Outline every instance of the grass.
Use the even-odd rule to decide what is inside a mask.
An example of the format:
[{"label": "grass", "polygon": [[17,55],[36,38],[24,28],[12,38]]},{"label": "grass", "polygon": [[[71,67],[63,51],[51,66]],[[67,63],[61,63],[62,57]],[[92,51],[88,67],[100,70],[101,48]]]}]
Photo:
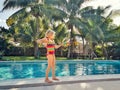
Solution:
[{"label": "grass", "polygon": [[[32,56],[4,56],[2,60],[7,61],[19,61],[24,60],[22,61],[31,60],[47,60],[47,58],[45,57],[41,57],[37,59],[36,59]],[[65,57],[58,57],[55,59],[60,60],[67,60],[67,58]]]},{"label": "grass", "polygon": [[[32,56],[3,56],[2,60],[5,61],[21,61],[34,60],[47,60],[47,58],[45,57],[41,57],[37,59],[36,59]],[[65,57],[56,57],[56,60],[79,60],[77,59],[69,59]],[[102,57],[100,58],[96,58],[93,60],[104,60],[104,58]],[[87,59],[78,59],[81,60],[89,60],[89,58],[85,58]]]}]

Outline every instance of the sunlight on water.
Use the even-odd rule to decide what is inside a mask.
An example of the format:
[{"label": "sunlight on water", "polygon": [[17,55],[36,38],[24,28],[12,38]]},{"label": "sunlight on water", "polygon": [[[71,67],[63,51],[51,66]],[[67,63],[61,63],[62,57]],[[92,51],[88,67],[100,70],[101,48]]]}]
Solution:
[{"label": "sunlight on water", "polygon": [[[56,76],[75,76],[86,75],[90,75],[107,74],[120,74],[120,62],[106,61],[93,61],[95,62],[87,61],[68,61],[70,62],[65,63],[67,62],[57,62],[56,67]],[[34,63],[26,62],[28,63],[21,62],[11,63],[3,62],[5,63],[0,63],[0,80],[16,79],[31,78],[40,78],[45,77],[46,70],[47,66],[47,62],[43,63],[39,62],[32,62]],[[50,71],[49,75],[51,78],[52,73]]]}]

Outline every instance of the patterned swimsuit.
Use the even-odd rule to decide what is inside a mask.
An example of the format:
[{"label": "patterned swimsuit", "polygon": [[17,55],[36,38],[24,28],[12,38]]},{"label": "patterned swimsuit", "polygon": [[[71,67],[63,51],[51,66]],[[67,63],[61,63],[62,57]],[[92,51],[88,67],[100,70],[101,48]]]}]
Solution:
[{"label": "patterned swimsuit", "polygon": [[[47,55],[54,55],[55,53],[55,43],[51,42],[48,42],[47,46],[46,47],[47,51]],[[50,40],[48,39],[47,37],[48,41]]]}]

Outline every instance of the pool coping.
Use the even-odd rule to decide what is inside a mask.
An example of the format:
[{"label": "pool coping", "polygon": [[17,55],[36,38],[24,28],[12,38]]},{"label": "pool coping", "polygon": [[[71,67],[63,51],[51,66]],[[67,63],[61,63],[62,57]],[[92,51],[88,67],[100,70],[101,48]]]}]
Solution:
[{"label": "pool coping", "polygon": [[[75,76],[69,76],[59,77],[60,81],[55,82],[51,83],[46,83],[44,82],[44,78],[27,79],[20,79],[8,80],[0,81],[0,89],[7,89],[18,88],[22,88],[37,87],[46,86],[61,85],[67,84],[82,83],[90,83],[97,82],[112,81],[120,81],[120,74],[109,74],[107,75],[91,75]],[[32,62],[47,62],[47,60],[37,60],[33,61],[27,60],[29,61],[0,61],[1,62],[19,62],[17,63],[22,62],[27,62],[31,63]],[[73,60],[71,61],[74,62],[79,61],[83,62],[81,61],[97,62],[98,60]],[[72,60],[58,60],[56,61],[59,62],[65,62],[67,63]],[[120,61],[119,60],[108,60],[111,61],[118,62],[120,63]],[[99,60],[100,61],[109,61],[107,60]]]},{"label": "pool coping", "polygon": [[[83,63],[81,62],[87,63],[88,63],[88,62],[84,62],[84,61],[88,61],[90,62],[89,63],[93,63],[101,61],[103,62],[110,61],[117,63],[120,63],[120,60],[81,60],[77,59],[79,60],[56,60],[56,64],[59,63],[64,63],[62,62],[67,63],[79,62]],[[35,61],[28,60],[24,61],[22,60],[20,61],[0,61],[1,65],[3,63],[24,63],[22,62],[27,63],[37,63],[35,62],[47,63],[47,60],[33,60]]]},{"label": "pool coping", "polygon": [[[13,60],[8,61],[10,60],[4,61],[5,60],[0,60],[0,62],[37,62],[35,61],[42,62],[46,62],[48,60],[46,59],[47,60],[37,59],[35,60],[24,60],[26,61],[22,60],[17,61]],[[64,61],[65,62],[74,61],[72,62],[77,61],[120,61],[120,60],[93,60],[85,59],[87,60],[81,59],[69,60],[58,60],[56,59],[57,63],[58,62],[60,61],[61,62]]]},{"label": "pool coping", "polygon": [[[108,75],[94,75],[78,76],[71,76],[59,77],[60,81],[55,81],[52,83],[46,83],[44,82],[44,78],[28,79],[20,79],[12,80],[0,81],[1,85],[0,83],[0,89],[7,89],[18,88],[22,88],[37,87],[46,86],[61,85],[68,84],[83,83],[90,83],[97,82],[112,81],[120,81],[120,74],[110,74]],[[50,78],[51,80],[51,77]]]}]

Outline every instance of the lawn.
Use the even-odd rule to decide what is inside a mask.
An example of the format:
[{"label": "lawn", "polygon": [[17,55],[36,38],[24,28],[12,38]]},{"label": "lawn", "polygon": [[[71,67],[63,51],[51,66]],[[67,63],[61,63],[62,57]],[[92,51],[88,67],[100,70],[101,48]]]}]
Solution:
[{"label": "lawn", "polygon": [[[3,56],[2,61],[21,61],[34,60],[47,60],[47,58],[45,57],[41,57],[37,59],[36,59],[32,56]],[[84,58],[78,59],[69,59],[65,57],[56,57],[56,60],[91,60],[88,58],[86,58],[82,59]],[[104,60],[104,58],[102,57],[100,58],[96,58],[93,60]]]},{"label": "lawn", "polygon": [[[37,59],[36,59],[32,56],[4,56],[2,60],[5,61],[19,61],[23,60],[21,61],[28,60],[47,60],[47,58],[45,57],[41,57]],[[58,57],[55,59],[60,60],[67,60],[67,58],[65,57]]]}]

